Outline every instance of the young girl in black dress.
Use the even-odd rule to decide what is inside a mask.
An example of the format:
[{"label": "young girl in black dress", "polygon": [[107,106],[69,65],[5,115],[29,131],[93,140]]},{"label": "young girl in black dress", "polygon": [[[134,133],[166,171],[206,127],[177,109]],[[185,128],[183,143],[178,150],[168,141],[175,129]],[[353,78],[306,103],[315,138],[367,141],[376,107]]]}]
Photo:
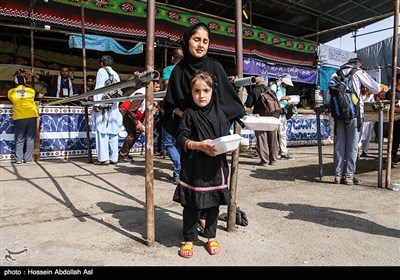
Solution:
[{"label": "young girl in black dress", "polygon": [[209,73],[197,71],[191,80],[191,97],[190,106],[184,112],[178,131],[177,141],[182,150],[181,157],[181,167],[180,182],[175,191],[173,200],[180,203],[183,207],[183,230],[184,242],[179,251],[180,257],[189,258],[193,257],[193,243],[198,237],[197,225],[201,212],[205,213],[206,220],[203,237],[207,238],[206,248],[209,254],[214,255],[220,253],[221,249],[219,244],[215,239],[220,205],[229,205],[231,197],[228,188],[228,175],[229,171],[226,154],[215,155],[214,145],[210,144],[211,140],[227,135],[229,131],[229,122],[219,105],[219,100],[213,88],[214,84],[213,79]]}]

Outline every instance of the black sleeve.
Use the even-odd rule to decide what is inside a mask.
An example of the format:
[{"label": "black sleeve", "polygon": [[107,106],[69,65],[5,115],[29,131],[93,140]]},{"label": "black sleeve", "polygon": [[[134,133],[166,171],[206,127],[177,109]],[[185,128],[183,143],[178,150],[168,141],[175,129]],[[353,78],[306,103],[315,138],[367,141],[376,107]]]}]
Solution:
[{"label": "black sleeve", "polygon": [[253,89],[248,95],[244,105],[249,108],[253,107],[254,105],[254,94]]},{"label": "black sleeve", "polygon": [[219,100],[222,111],[224,112],[228,120],[231,122],[235,120],[239,120],[241,118],[246,115],[246,113],[243,104],[236,91],[234,87],[230,81],[224,69],[220,63],[216,61],[213,61],[213,68],[215,72],[212,74],[216,75],[217,81],[217,88],[219,96]]},{"label": "black sleeve", "polygon": [[191,126],[191,122],[189,113],[186,110],[182,117],[182,119],[179,126],[177,137],[177,144],[179,148],[183,151],[184,151],[184,147],[187,140],[192,140]]},{"label": "black sleeve", "polygon": [[45,82],[50,85],[53,79],[53,76],[43,75],[39,74],[39,79],[37,80]]}]

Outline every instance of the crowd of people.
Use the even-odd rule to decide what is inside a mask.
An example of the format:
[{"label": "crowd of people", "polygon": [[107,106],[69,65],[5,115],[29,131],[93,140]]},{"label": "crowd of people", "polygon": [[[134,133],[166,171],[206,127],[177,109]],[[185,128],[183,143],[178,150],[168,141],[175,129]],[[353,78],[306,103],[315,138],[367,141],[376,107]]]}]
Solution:
[{"label": "crowd of people", "polygon": [[[228,188],[229,169],[226,154],[216,155],[214,147],[209,141],[229,134],[233,123],[246,115],[245,106],[253,109],[254,116],[271,116],[279,119],[280,125],[276,131],[256,131],[257,144],[256,149],[262,166],[275,165],[278,158],[285,159],[292,159],[287,147],[286,135],[288,112],[293,105],[288,102],[291,98],[286,91],[293,83],[291,74],[284,74],[275,83],[269,84],[268,77],[264,76],[248,94],[246,102],[242,101],[220,62],[207,56],[211,40],[209,26],[200,22],[186,28],[180,42],[181,46],[174,50],[171,60],[172,64],[163,70],[163,83],[166,96],[159,105],[160,117],[158,131],[161,135],[163,146],[173,164],[172,182],[176,187],[172,200],[183,206],[183,243],[179,250],[179,256],[190,259],[194,254],[194,243],[198,238],[198,226],[202,228],[202,236],[207,239],[206,248],[210,255],[219,254],[222,249],[216,238],[219,209],[220,205],[229,205],[231,198]],[[120,103],[111,101],[108,105],[99,102],[103,99],[103,94],[93,95],[94,104],[92,110],[93,128],[95,132],[97,159],[94,165],[106,165],[132,161],[130,150],[144,129],[145,104],[143,99]],[[352,69],[356,69],[350,83],[360,102],[360,122],[357,118],[347,121],[335,120],[334,135],[334,162],[335,168],[334,183],[350,185],[362,183],[355,177],[357,160],[361,146],[361,157],[368,156],[368,144],[371,138],[372,124],[363,121],[363,103],[372,101],[374,94],[379,93],[379,84],[361,69],[362,63],[361,59],[352,59],[340,68],[347,75]],[[7,93],[14,106],[15,134],[15,160],[17,164],[31,162],[37,123],[38,113],[35,101],[35,91],[26,85],[26,78],[31,76],[49,85],[49,96],[59,98],[71,97],[74,93],[68,67],[62,67],[59,75],[49,76],[40,75],[32,72],[18,75],[15,81],[16,86]],[[111,74],[120,83],[120,75],[112,68],[113,58],[109,55],[103,55],[100,60],[100,66],[96,76],[90,75],[86,78],[86,91],[102,88]],[[393,137],[392,162],[398,163],[399,132],[399,121],[395,121]],[[127,133],[123,146],[118,148],[118,135],[123,125]],[[396,99],[400,99],[400,75],[397,74]],[[145,95],[145,86],[135,91],[132,95]],[[154,92],[161,90],[159,81],[154,81]],[[75,93],[80,94],[85,92],[84,86]],[[277,109],[272,111],[270,105],[274,104]],[[388,91],[387,98],[391,97]]]}]

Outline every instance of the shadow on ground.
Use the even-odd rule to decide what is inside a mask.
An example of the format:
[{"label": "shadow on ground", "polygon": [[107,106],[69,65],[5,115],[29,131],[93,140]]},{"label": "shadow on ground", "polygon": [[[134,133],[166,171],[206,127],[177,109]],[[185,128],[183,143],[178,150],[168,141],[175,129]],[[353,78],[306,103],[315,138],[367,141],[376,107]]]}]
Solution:
[{"label": "shadow on ground", "polygon": [[357,231],[375,235],[390,236],[388,237],[400,238],[400,230],[389,228],[378,224],[372,221],[352,215],[352,214],[361,215],[366,213],[364,212],[356,210],[332,208],[328,207],[320,207],[304,204],[287,204],[271,202],[259,202],[258,205],[265,208],[288,212],[290,213],[284,218],[292,220],[300,220],[323,225],[328,227],[341,228],[346,228]]},{"label": "shadow on ground", "polygon": [[[141,243],[146,239],[146,214],[145,209],[126,205],[119,205],[108,202],[98,202],[97,204],[104,213],[111,214],[113,218],[117,220],[122,229],[131,232],[135,232],[141,235],[143,239]],[[182,236],[181,232],[182,224],[181,218],[178,219],[171,216],[171,211],[156,206],[155,209],[155,232],[156,239],[155,241],[167,247],[171,247],[178,246],[181,240]],[[107,226],[113,229],[115,227]]]}]

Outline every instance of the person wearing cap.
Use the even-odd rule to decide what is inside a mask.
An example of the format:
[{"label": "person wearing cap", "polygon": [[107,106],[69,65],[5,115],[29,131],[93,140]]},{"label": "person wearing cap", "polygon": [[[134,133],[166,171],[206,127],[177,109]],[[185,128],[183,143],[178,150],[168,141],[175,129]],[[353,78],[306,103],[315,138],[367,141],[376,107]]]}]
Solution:
[{"label": "person wearing cap", "polygon": [[[257,117],[262,116],[278,117],[280,113],[278,102],[275,93],[265,84],[268,84],[268,78],[269,77],[265,76],[256,82],[256,87],[252,91],[246,101],[245,106],[249,108],[254,106],[253,111],[253,115]],[[257,165],[264,166],[269,166],[267,165],[275,166],[279,150],[279,146],[277,134],[277,130],[272,131],[255,131],[256,139],[256,150],[259,157],[261,161]],[[272,108],[276,108],[275,112]],[[271,105],[275,103],[275,106]]]},{"label": "person wearing cap", "polygon": [[[286,88],[293,85],[290,74],[284,74],[275,84],[271,85],[271,89],[275,92],[280,104],[280,106],[282,109],[290,105],[288,103],[291,97],[286,95]],[[293,159],[293,157],[288,153],[286,136],[287,126],[287,120],[286,115],[281,113],[280,118],[281,124],[278,129],[279,144],[279,148],[281,156],[281,159]]]},{"label": "person wearing cap", "polygon": [[13,105],[13,117],[15,125],[15,163],[20,164],[24,162],[28,163],[32,162],[32,158],[36,133],[36,127],[37,119],[39,116],[37,107],[34,101],[35,97],[35,90],[27,86],[25,77],[19,75],[15,77],[15,82],[16,86],[8,91],[8,97]]},{"label": "person wearing cap", "polygon": [[[356,163],[358,155],[358,145],[361,135],[364,116],[364,104],[361,92],[361,86],[365,86],[373,94],[377,94],[380,90],[379,85],[368,73],[361,69],[362,63],[361,59],[357,58],[349,60],[346,64],[342,65],[340,69],[346,77],[354,68],[358,69],[352,76],[349,83],[350,87],[357,96],[360,103],[360,117],[354,118],[350,120],[335,120],[334,135],[334,157],[335,173],[334,182],[335,184],[356,185],[361,185],[363,182],[355,177],[356,169]],[[331,76],[332,79],[338,76],[338,71]],[[331,97],[329,93],[328,98],[328,102],[330,101]]]}]

